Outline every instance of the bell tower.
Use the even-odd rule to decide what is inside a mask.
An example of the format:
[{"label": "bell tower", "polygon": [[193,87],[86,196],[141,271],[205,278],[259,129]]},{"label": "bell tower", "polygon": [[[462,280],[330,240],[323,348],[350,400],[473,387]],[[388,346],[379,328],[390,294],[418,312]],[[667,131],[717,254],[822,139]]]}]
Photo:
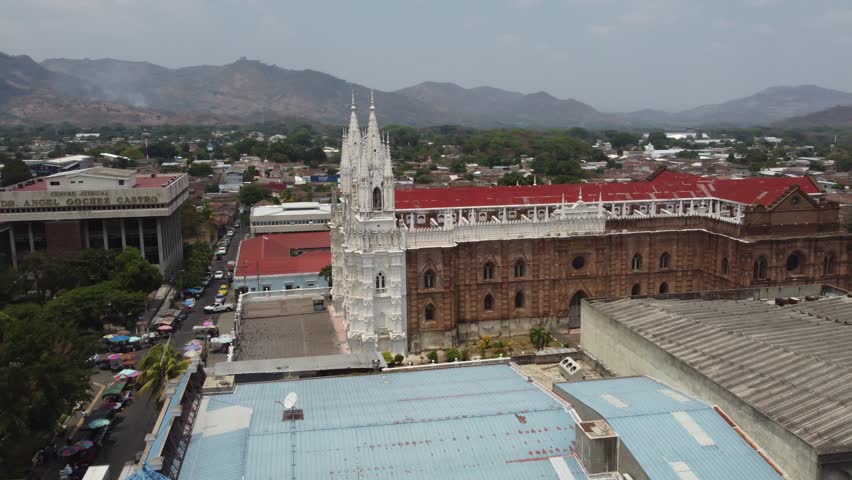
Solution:
[{"label": "bell tower", "polygon": [[407,349],[406,323],[405,258],[401,232],[396,225],[394,199],[394,180],[389,140],[379,129],[372,91],[369,117],[366,131],[359,130],[353,101],[349,130],[345,133],[341,159],[341,200],[334,205],[332,232],[332,254],[334,286],[332,294],[336,311],[342,309],[344,324],[350,351],[389,351],[395,353],[405,353]]}]

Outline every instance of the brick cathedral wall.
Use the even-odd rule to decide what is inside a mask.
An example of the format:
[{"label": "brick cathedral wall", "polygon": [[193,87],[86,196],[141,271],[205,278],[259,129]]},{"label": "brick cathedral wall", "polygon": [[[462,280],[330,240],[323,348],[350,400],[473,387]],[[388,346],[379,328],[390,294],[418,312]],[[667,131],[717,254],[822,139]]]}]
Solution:
[{"label": "brick cathedral wall", "polygon": [[[849,269],[851,244],[845,234],[822,238],[762,239],[743,241],[729,235],[701,230],[667,230],[630,233],[628,228],[625,233],[580,237],[493,241],[460,244],[456,247],[410,250],[406,252],[407,272],[407,310],[409,338],[417,338],[418,334],[444,332],[453,338],[460,324],[483,321],[557,317],[567,315],[572,297],[579,292],[590,297],[623,296],[631,294],[634,285],[639,285],[640,294],[657,294],[665,281],[670,293],[751,287],[752,285],[826,283],[850,289]],[[753,263],[761,254],[768,259],[768,278],[764,281],[753,281]],[[786,259],[792,252],[799,252],[804,259],[796,273],[786,270]],[[822,272],[824,256],[830,253],[836,256],[835,274],[827,276]],[[427,269],[435,272],[435,288],[425,288],[423,277]],[[514,277],[514,265],[519,258],[525,262],[525,273],[519,278]],[[483,279],[483,269],[486,262],[494,263],[494,279]],[[435,320],[426,322],[424,313],[428,304],[435,306]],[[519,291],[524,293],[524,306],[515,309],[515,296]],[[631,261],[636,254],[641,255],[641,267],[634,272]],[[494,300],[492,310],[484,309],[485,296],[490,294]],[[660,268],[660,255],[669,254],[668,267]],[[722,272],[722,262],[727,257],[729,267],[727,275]],[[583,259],[581,268],[575,268],[572,264],[579,256]],[[630,227],[623,221],[620,227]]]}]

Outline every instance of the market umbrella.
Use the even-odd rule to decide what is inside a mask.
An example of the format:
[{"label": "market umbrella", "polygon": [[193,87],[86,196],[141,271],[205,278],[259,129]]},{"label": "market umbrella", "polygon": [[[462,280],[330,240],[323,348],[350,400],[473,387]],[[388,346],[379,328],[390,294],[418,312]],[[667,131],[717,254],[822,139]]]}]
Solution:
[{"label": "market umbrella", "polygon": [[130,337],[126,335],[115,335],[109,339],[110,342],[117,343],[121,342],[128,341]]},{"label": "market umbrella", "polygon": [[92,448],[94,446],[94,442],[93,442],[89,440],[84,440],[77,442],[75,445],[85,450],[86,449]]},{"label": "market umbrella", "polygon": [[68,446],[61,448],[58,453],[62,457],[69,457],[74,455],[84,449],[79,446],[75,445],[70,445],[72,446]]},{"label": "market umbrella", "polygon": [[235,338],[233,335],[227,334],[223,334],[218,337],[220,343],[228,343],[233,342]]},{"label": "market umbrella", "polygon": [[98,419],[93,421],[88,424],[89,429],[96,430],[107,426],[111,424],[110,420],[106,419]]},{"label": "market umbrella", "polygon": [[131,369],[124,369],[114,376],[115,381],[123,380],[129,378],[134,378],[139,376],[143,373],[137,370]]},{"label": "market umbrella", "polygon": [[210,327],[214,326],[214,323],[211,321],[207,321],[203,322],[202,326],[206,327]]},{"label": "market umbrella", "polygon": [[195,350],[190,350],[185,352],[184,352],[183,356],[187,358],[191,358],[195,357],[199,355],[199,351]]},{"label": "market umbrella", "polygon": [[119,360],[123,358],[121,354],[115,353],[116,354],[112,354],[107,357],[108,360]]},{"label": "market umbrella", "polygon": [[116,335],[111,334],[107,334],[102,337],[103,339],[107,339],[108,340],[115,336]]},{"label": "market umbrella", "polygon": [[160,331],[165,331],[172,330],[172,327],[168,325],[162,325],[157,328]]},{"label": "market umbrella", "polygon": [[210,339],[211,344],[212,343],[226,343],[221,341],[219,337],[214,337]]},{"label": "market umbrella", "polygon": [[131,343],[135,343],[141,341],[141,337],[135,336],[131,336],[128,341]]}]

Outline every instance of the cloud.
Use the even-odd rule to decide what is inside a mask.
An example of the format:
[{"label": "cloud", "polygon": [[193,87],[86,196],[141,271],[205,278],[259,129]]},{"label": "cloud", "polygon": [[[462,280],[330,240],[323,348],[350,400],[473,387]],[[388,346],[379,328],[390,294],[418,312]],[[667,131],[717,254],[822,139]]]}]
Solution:
[{"label": "cloud", "polygon": [[613,31],[613,27],[608,25],[590,24],[583,27],[588,34],[599,37],[607,37]]},{"label": "cloud", "polygon": [[746,0],[746,5],[753,7],[760,8],[772,6],[782,3],[782,0]]},{"label": "cloud", "polygon": [[515,8],[526,9],[536,7],[540,5],[544,0],[511,0],[511,5]]},{"label": "cloud", "polygon": [[771,25],[763,23],[753,24],[752,30],[756,33],[766,35],[774,34],[777,30]]}]

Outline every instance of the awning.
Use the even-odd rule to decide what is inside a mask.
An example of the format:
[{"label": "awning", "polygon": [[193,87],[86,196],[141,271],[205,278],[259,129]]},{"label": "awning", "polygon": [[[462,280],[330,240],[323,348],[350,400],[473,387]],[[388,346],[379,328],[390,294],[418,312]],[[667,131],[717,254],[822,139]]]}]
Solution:
[{"label": "awning", "polygon": [[176,318],[168,316],[170,317],[160,317],[155,320],[154,324],[157,325],[167,325],[171,326],[174,322]]},{"label": "awning", "polygon": [[125,381],[117,381],[108,385],[102,394],[102,398],[112,395],[120,395],[124,388],[127,382]]}]

